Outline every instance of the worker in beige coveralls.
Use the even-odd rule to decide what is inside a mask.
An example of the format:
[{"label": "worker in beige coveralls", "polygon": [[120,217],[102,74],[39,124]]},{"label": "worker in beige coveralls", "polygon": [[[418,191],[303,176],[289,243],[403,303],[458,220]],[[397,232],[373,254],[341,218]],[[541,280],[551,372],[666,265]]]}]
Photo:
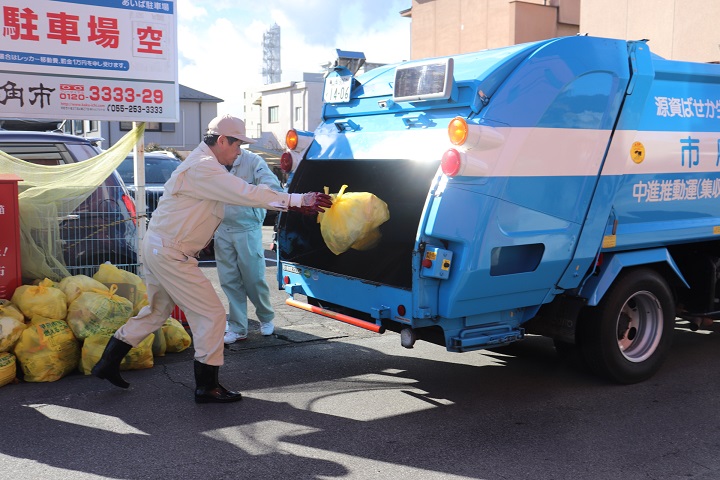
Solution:
[{"label": "worker in beige coveralls", "polygon": [[142,243],[145,279],[149,303],[116,332],[109,342],[100,360],[92,370],[92,374],[125,389],[130,385],[121,377],[119,367],[124,356],[150,334],[160,328],[176,305],[183,309],[193,335],[195,353],[194,370],[196,383],[195,398],[196,403],[223,403],[241,400],[241,394],[224,388],[218,383],[218,369],[223,363],[223,339],[226,321],[225,309],[211,283],[200,270],[196,256],[209,242],[223,218],[225,204],[240,205],[285,211],[289,209],[311,215],[322,211],[332,205],[331,198],[323,193],[290,194],[272,190],[263,185],[254,186],[229,173],[225,166],[231,165],[237,157],[242,143],[251,141],[246,135],[244,122],[237,118],[227,115],[212,120],[203,141],[176,169],[164,187],[164,192],[153,215]]}]

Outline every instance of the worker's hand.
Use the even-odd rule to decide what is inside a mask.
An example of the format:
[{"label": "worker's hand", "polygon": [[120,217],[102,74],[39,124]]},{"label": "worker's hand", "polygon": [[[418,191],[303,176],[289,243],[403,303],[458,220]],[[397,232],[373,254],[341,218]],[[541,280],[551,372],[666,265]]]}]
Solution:
[{"label": "worker's hand", "polygon": [[298,211],[305,215],[312,215],[320,212],[324,212],[326,208],[330,208],[332,205],[332,197],[327,194],[316,192],[310,192],[302,195],[301,207],[297,208],[290,208],[291,211]]}]

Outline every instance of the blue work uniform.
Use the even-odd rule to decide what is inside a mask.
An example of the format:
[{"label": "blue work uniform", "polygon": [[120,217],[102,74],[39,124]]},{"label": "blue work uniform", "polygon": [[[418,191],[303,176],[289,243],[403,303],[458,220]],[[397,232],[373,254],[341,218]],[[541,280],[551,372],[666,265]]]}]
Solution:
[{"label": "blue work uniform", "polygon": [[[215,259],[220,283],[229,303],[228,330],[243,336],[247,336],[248,326],[247,303],[248,297],[254,306],[258,320],[262,323],[271,322],[274,318],[274,311],[271,305],[269,287],[265,278],[265,259],[262,241],[262,226],[267,212],[264,208],[242,207],[226,204],[224,219],[215,233]],[[251,185],[265,185],[275,191],[283,191],[279,180],[260,156],[243,149],[231,167],[230,173],[244,180]]]}]

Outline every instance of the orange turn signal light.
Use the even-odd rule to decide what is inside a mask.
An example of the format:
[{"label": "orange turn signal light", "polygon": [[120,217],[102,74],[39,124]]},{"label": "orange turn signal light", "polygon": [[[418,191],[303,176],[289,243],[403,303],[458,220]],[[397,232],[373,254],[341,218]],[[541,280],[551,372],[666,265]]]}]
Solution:
[{"label": "orange turn signal light", "polygon": [[286,145],[288,149],[293,150],[297,147],[298,143],[298,135],[296,131],[297,130],[292,129],[287,132],[286,137]]},{"label": "orange turn signal light", "polygon": [[467,122],[464,118],[460,117],[456,117],[451,120],[448,126],[448,135],[451,143],[455,145],[463,145],[467,139],[469,131]]}]

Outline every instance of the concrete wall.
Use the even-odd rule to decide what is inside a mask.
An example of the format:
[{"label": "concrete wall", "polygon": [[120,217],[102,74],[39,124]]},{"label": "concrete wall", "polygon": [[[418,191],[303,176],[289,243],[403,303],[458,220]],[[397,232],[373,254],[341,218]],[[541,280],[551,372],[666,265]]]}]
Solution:
[{"label": "concrete wall", "polygon": [[648,39],[651,50],[662,57],[678,60],[703,62],[720,61],[720,31],[717,25],[720,14],[720,1],[716,0],[582,0],[580,16],[580,31],[591,35],[632,40]]}]

